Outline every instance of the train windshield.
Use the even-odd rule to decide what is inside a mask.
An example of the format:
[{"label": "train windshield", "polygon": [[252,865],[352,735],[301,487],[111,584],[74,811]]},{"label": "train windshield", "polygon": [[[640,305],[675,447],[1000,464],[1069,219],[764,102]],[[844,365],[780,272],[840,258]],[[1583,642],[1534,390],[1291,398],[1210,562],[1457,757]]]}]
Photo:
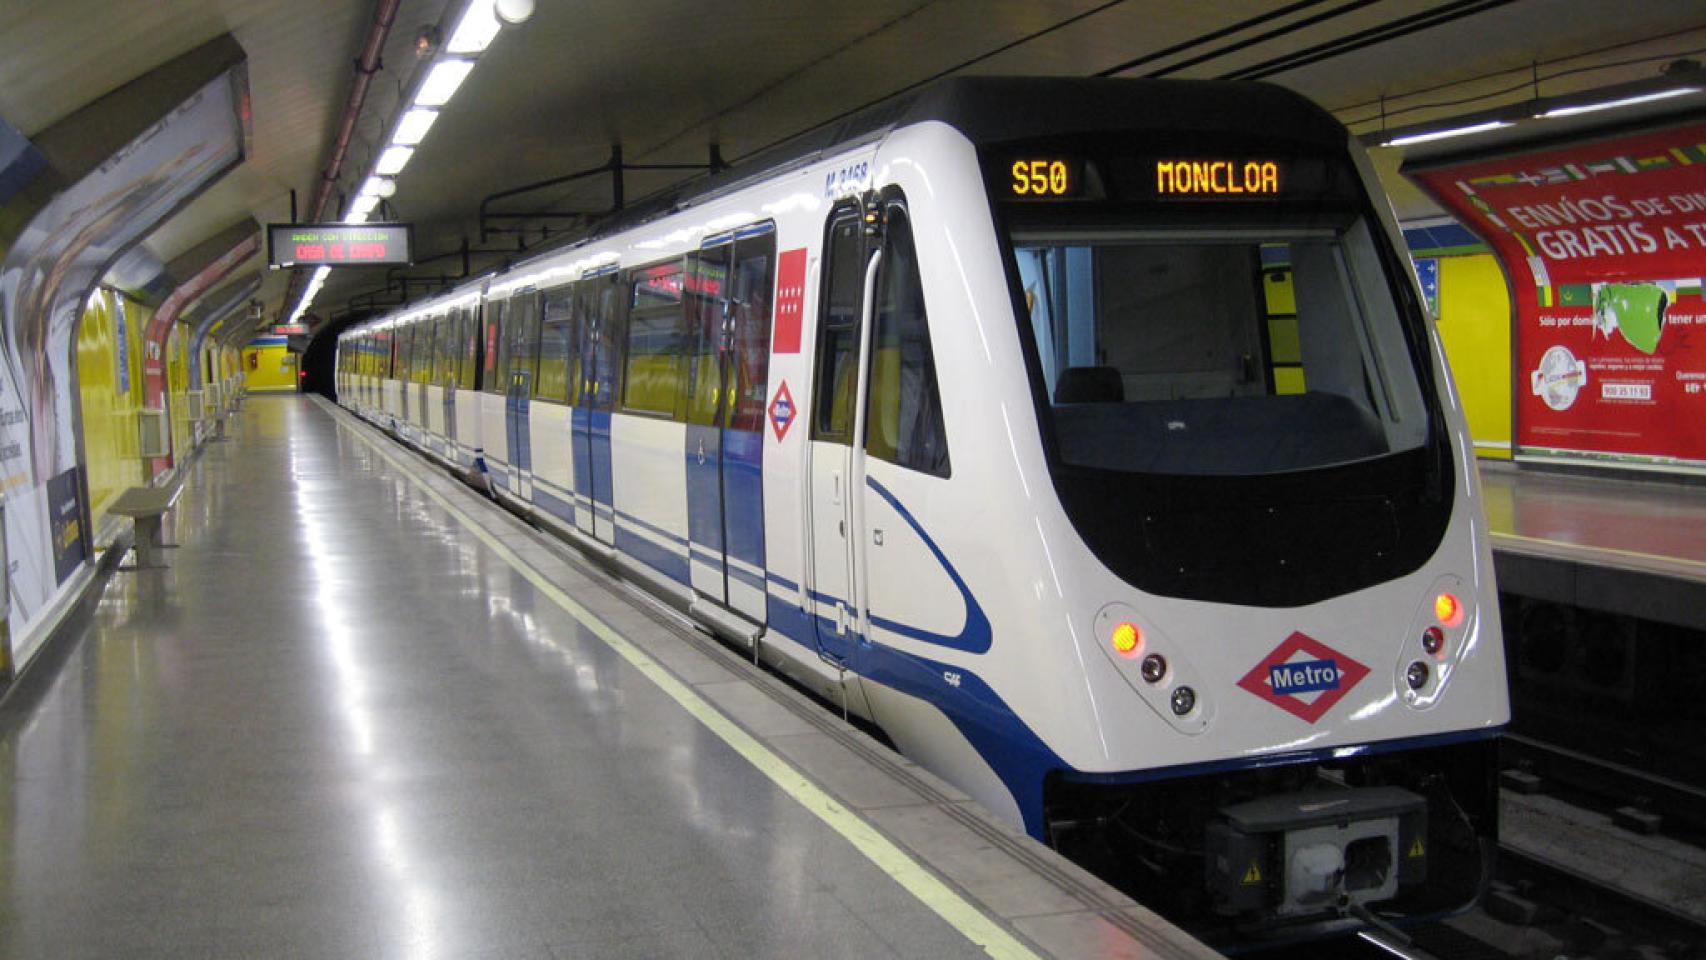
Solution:
[{"label": "train windshield", "polygon": [[1393,289],[1367,219],[1355,214],[1301,216],[1294,225],[1272,217],[1242,224],[1224,217],[1206,225],[1126,230],[1105,216],[1078,226],[1058,206],[1050,216],[1013,224],[1009,235],[1028,322],[1020,324],[1034,340],[1061,464],[1124,473],[1181,476],[1260,476],[1316,469],[1414,450],[1429,441],[1428,411]]}]

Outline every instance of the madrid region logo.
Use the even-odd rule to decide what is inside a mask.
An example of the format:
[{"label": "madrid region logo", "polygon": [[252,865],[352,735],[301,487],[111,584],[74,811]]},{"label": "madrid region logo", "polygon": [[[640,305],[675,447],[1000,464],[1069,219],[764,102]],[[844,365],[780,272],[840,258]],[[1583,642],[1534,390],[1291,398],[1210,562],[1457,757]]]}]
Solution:
[{"label": "madrid region logo", "polygon": [[1315,722],[1351,691],[1370,671],[1366,666],[1301,632],[1294,632],[1238,681],[1238,686],[1311,724]]}]

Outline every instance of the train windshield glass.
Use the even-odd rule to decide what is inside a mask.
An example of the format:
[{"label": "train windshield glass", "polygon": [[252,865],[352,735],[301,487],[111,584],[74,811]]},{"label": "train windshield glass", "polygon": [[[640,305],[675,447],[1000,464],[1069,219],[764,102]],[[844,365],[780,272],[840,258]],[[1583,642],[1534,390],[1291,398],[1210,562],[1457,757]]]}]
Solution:
[{"label": "train windshield glass", "polygon": [[1370,459],[1421,447],[1428,440],[1428,409],[1386,272],[1367,221],[1358,214],[1324,218],[1316,214],[1291,227],[1267,217],[1259,226],[1220,222],[1213,226],[1125,231],[1102,220],[1084,229],[1034,221],[1010,234],[1024,305],[1041,366],[1060,459],[1063,464],[1130,473],[1183,476],[1254,476],[1293,472]]}]

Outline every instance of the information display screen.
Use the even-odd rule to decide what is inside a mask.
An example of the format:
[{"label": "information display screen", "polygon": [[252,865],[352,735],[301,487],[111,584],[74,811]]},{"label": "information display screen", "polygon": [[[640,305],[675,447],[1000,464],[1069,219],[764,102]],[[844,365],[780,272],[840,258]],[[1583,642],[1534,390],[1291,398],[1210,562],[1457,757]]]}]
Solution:
[{"label": "information display screen", "polygon": [[1010,175],[1007,185],[1010,197],[1018,199],[1056,199],[1076,197],[1081,194],[1081,179],[1076,161],[1058,156],[1032,156],[1013,159],[1007,168]]},{"label": "information display screen", "polygon": [[406,265],[412,262],[412,224],[269,224],[268,229],[269,263],[275,267],[298,266]]},{"label": "information display screen", "polygon": [[984,161],[986,182],[995,199],[1004,203],[1040,204],[1064,202],[1077,204],[1126,203],[1162,205],[1199,204],[1266,207],[1309,205],[1350,206],[1360,205],[1361,187],[1344,158],[1263,149],[1264,144],[1186,144],[1164,152],[1147,143],[1126,144],[1113,139],[1105,143],[1042,143],[991,150]]}]

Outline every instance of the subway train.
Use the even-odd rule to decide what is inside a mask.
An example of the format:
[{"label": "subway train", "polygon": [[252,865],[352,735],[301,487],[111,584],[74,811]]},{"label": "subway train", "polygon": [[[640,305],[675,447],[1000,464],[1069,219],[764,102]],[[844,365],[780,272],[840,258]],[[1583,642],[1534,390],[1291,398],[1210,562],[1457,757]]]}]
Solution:
[{"label": "subway train", "polygon": [[336,373],[340,403],[451,468],[885,736],[906,756],[1201,934],[1242,940],[1302,936],[1437,917],[1473,903],[1486,880],[1497,831],[1492,752],[1509,710],[1492,563],[1469,433],[1400,236],[1366,156],[1333,117],[1297,95],[1268,85],[1186,81],[957,78],[899,97],[614,216],[574,242],[342,333]]}]

